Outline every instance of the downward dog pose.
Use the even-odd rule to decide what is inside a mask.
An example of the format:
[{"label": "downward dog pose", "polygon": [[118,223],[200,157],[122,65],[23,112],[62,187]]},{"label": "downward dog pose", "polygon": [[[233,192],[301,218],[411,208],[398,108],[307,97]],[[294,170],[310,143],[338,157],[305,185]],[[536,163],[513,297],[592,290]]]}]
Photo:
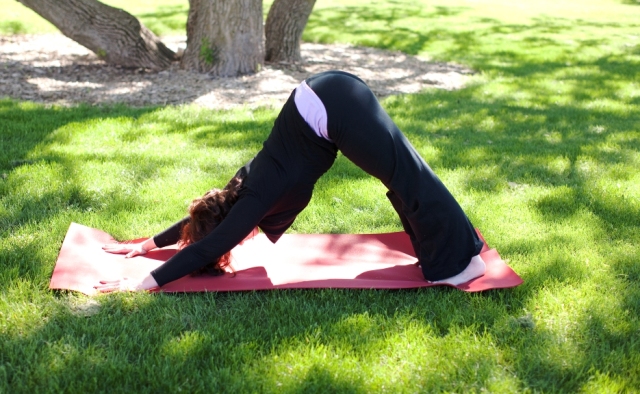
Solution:
[{"label": "downward dog pose", "polygon": [[154,248],[180,243],[182,249],[140,282],[123,279],[111,282],[102,282],[94,287],[100,291],[152,289],[203,269],[221,272],[229,263],[229,251],[243,240],[257,225],[273,243],[291,226],[297,216],[309,203],[315,183],[334,163],[338,150],[359,167],[382,182],[388,189],[387,196],[400,218],[404,229],[409,236],[426,280],[457,285],[483,275],[486,263],[478,255],[483,245],[466,215],[453,197],[389,117],[366,84],[356,76],[340,71],[329,71],[309,77],[294,90],[277,117],[270,135],[257,155],[240,169],[223,190],[211,190],[191,204],[188,217],[143,243],[105,245],[106,252],[126,254],[130,257],[143,254]]}]

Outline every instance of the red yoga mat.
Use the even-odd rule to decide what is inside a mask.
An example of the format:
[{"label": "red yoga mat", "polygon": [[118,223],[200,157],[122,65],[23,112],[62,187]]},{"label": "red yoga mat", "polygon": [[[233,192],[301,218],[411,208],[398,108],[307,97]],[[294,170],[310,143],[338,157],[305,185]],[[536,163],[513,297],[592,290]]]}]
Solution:
[{"label": "red yoga mat", "polygon": [[[229,272],[222,276],[187,276],[165,285],[158,291],[171,292],[235,291],[301,288],[403,289],[438,286],[425,280],[419,267],[415,266],[416,259],[408,237],[404,232],[377,234],[284,234],[276,244],[272,244],[264,235],[255,232],[242,243],[232,250],[232,264],[236,274]],[[104,244],[117,242],[108,233],[77,224],[71,223],[61,248],[51,279],[50,288],[73,290],[90,295],[97,293],[93,287],[101,280],[114,280],[122,278],[142,278],[177,252],[177,246],[172,246],[152,251],[143,256],[125,259],[123,255],[110,254],[101,250]],[[522,279],[504,263],[495,249],[491,249],[485,244],[481,254],[488,267],[485,275],[456,287],[462,291],[475,292],[491,289],[515,287],[522,283]]]}]

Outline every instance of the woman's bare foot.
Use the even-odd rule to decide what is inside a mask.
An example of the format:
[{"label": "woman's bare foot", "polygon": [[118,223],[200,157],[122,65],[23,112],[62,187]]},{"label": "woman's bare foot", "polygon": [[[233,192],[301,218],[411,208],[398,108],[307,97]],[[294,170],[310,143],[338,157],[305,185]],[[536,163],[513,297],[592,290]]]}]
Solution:
[{"label": "woman's bare foot", "polygon": [[452,277],[445,279],[437,281],[431,283],[446,284],[450,284],[456,286],[467,282],[471,280],[481,276],[485,273],[486,269],[486,265],[482,258],[478,254],[471,259],[471,260],[467,268],[460,273]]}]

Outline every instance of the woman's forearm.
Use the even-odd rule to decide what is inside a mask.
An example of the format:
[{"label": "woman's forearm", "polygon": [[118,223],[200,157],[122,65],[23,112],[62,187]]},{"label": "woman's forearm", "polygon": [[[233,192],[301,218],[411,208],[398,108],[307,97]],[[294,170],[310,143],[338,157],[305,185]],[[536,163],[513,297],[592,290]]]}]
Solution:
[{"label": "woman's forearm", "polygon": [[203,239],[182,249],[163,264],[154,270],[152,274],[160,286],[185,276],[217,259],[232,249],[242,241],[250,234],[266,213],[266,209],[259,200],[252,196],[242,198],[237,201],[223,221]]},{"label": "woman's forearm", "polygon": [[163,231],[155,235],[153,239],[157,247],[164,247],[170,245],[176,244],[180,240],[182,229],[186,223],[190,220],[189,215]]},{"label": "woman's forearm", "polygon": [[143,250],[144,254],[145,253],[157,247],[155,243],[154,238],[152,237],[143,242],[141,246]]},{"label": "woman's forearm", "polygon": [[135,290],[151,290],[159,287],[158,284],[151,274],[148,274],[137,287]]}]

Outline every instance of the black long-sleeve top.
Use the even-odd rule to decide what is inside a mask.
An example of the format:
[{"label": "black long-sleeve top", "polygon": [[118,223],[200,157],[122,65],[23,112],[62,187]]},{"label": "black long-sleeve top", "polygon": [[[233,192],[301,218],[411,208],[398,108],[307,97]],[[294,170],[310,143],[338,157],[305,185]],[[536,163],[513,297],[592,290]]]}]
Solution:
[{"label": "black long-sleeve top", "polygon": [[[336,158],[337,150],[335,145],[317,136],[301,116],[296,107],[293,92],[276,119],[270,135],[264,143],[261,151],[237,173],[243,180],[238,199],[229,212],[227,216],[214,230],[201,240],[183,249],[151,273],[160,286],[184,276],[219,258],[241,242],[257,225],[272,242],[276,242],[283,233],[290,227],[297,216],[309,204],[315,183],[332,165]],[[179,239],[179,232],[188,217],[153,238],[159,248],[174,243]]]}]

